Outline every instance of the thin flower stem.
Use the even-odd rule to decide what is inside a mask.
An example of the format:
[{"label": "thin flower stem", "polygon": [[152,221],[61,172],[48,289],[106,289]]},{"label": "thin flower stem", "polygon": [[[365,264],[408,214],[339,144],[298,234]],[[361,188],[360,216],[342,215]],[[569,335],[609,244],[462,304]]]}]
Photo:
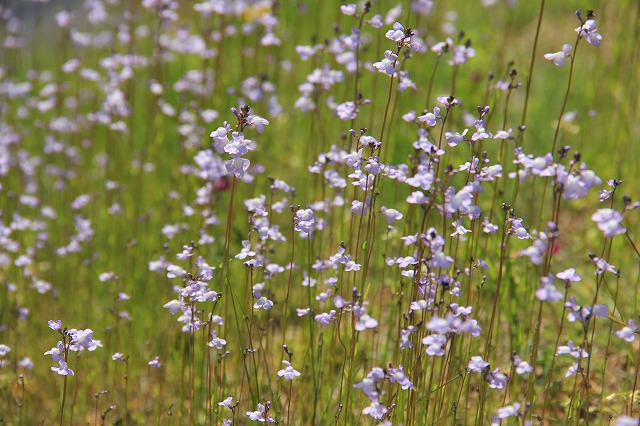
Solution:
[{"label": "thin flower stem", "polygon": [[562,121],[568,100],[569,95],[572,83],[575,60],[579,44],[581,38],[581,34],[579,33],[575,43],[574,51],[571,57],[571,62],[568,82],[562,106],[558,119],[554,135],[551,152],[554,153],[555,151],[558,137]]},{"label": "thin flower stem", "polygon": [[526,82],[526,91],[525,96],[522,116],[521,121],[521,127],[525,126],[529,100],[530,94],[531,84],[533,76],[534,67],[537,54],[537,47],[541,28],[545,5],[545,0],[541,0],[540,4],[540,8],[534,42],[532,50],[529,70]]},{"label": "thin flower stem", "polygon": [[549,394],[550,396],[550,387],[552,380],[554,367],[555,363],[557,348],[558,348],[560,339],[562,334],[565,316],[564,313],[564,307],[568,299],[568,291],[570,287],[568,281],[565,285],[565,291],[563,305],[563,311],[561,316],[561,320],[559,329],[557,333],[558,335],[555,344],[552,357],[546,384],[544,388],[545,394],[543,401],[543,408],[541,416],[543,420],[545,417]]},{"label": "thin flower stem", "polygon": [[[318,387],[316,370],[315,349],[314,319],[310,314],[308,318],[310,345],[311,361],[313,385],[313,411],[311,424],[315,424],[317,404],[318,400]],[[311,258],[312,260],[311,251],[311,234],[309,234],[307,238],[307,273],[309,282],[307,288],[308,305],[312,307],[312,296],[311,275],[312,265]]]}]

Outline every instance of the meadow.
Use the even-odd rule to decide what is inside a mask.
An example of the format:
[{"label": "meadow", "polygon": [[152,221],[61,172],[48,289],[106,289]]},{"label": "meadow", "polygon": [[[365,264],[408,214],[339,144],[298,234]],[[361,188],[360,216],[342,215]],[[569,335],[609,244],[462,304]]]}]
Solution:
[{"label": "meadow", "polygon": [[287,425],[640,425],[640,330],[637,325],[640,277],[640,23],[640,5],[637,1],[385,0],[350,3],[327,0],[83,1],[2,2],[0,13],[0,423],[10,425],[238,425],[264,423]]}]

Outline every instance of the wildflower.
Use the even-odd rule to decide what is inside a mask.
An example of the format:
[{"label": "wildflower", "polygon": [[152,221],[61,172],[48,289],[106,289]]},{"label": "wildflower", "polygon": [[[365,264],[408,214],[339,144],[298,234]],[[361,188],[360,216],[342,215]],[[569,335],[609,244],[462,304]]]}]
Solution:
[{"label": "wildflower", "polygon": [[271,402],[267,401],[264,405],[259,403],[256,411],[252,412],[246,412],[246,413],[250,420],[262,422],[273,423],[277,422],[273,418],[269,412],[271,406]]},{"label": "wildflower", "polygon": [[364,307],[356,305],[353,309],[355,314],[358,319],[358,321],[354,327],[356,331],[363,331],[366,329],[376,328],[378,325],[378,321],[366,314]]},{"label": "wildflower", "polygon": [[592,216],[592,220],[597,223],[598,227],[604,234],[606,238],[611,238],[617,234],[622,234],[626,232],[626,229],[620,223],[623,219],[622,213],[609,208],[597,210]]},{"label": "wildflower", "polygon": [[566,282],[577,282],[581,281],[581,277],[577,274],[575,269],[574,268],[570,268],[566,270],[556,274],[556,277]]},{"label": "wildflower", "polygon": [[225,168],[229,173],[233,173],[236,177],[241,178],[245,176],[245,171],[249,168],[250,164],[249,160],[238,157],[231,160],[225,161]]},{"label": "wildflower", "polygon": [[219,350],[220,350],[225,346],[227,342],[223,339],[217,336],[217,332],[216,330],[212,330],[211,335],[212,339],[211,340],[208,344],[208,346],[213,348],[214,347]]},{"label": "wildflower", "polygon": [[510,417],[516,417],[520,416],[519,410],[521,405],[520,403],[515,403],[512,405],[503,407],[498,409],[498,413],[497,414],[498,418],[502,419]]},{"label": "wildflower", "polygon": [[536,290],[535,295],[538,299],[542,301],[555,302],[563,299],[564,297],[562,293],[553,285],[553,275],[548,277],[543,277],[541,280],[541,286]]},{"label": "wildflower", "polygon": [[502,389],[506,386],[508,379],[507,375],[501,372],[499,368],[498,368],[491,372],[487,374],[487,380],[490,388],[498,389]]},{"label": "wildflower", "polygon": [[148,362],[148,365],[154,368],[161,368],[160,357],[158,356],[157,355],[154,359]]},{"label": "wildflower", "polygon": [[551,60],[558,66],[563,66],[565,58],[570,57],[570,52],[573,47],[569,44],[564,44],[562,51],[557,52],[553,53],[548,53],[544,55],[545,59]]},{"label": "wildflower", "polygon": [[444,348],[446,345],[448,340],[446,336],[437,334],[433,334],[423,338],[422,343],[427,346],[426,353],[430,356],[444,356],[445,352]]},{"label": "wildflower", "polygon": [[616,336],[628,342],[633,342],[636,337],[636,333],[637,329],[635,321],[632,319],[628,319],[628,326],[623,327],[621,330],[615,332]]},{"label": "wildflower", "polygon": [[176,314],[180,309],[182,305],[180,301],[176,300],[173,300],[163,305],[164,308],[167,308],[172,315]]},{"label": "wildflower", "polygon": [[68,376],[66,375],[73,376],[74,376],[74,371],[68,367],[67,363],[62,359],[58,360],[59,366],[57,367],[51,367],[51,370],[58,373],[59,375]]},{"label": "wildflower", "polygon": [[618,416],[613,424],[613,426],[639,426],[640,424],[640,419],[629,416],[623,415],[619,416]]},{"label": "wildflower", "polygon": [[336,312],[335,310],[332,310],[328,313],[323,313],[315,316],[315,320],[322,325],[325,326],[329,325],[335,316]]},{"label": "wildflower", "polygon": [[470,361],[468,365],[468,370],[471,372],[482,372],[487,368],[490,366],[489,362],[484,361],[482,357],[480,356],[473,356]]},{"label": "wildflower", "polygon": [[381,420],[386,413],[388,412],[388,408],[376,401],[372,401],[370,406],[367,407],[362,410],[362,414],[368,415],[372,417],[377,420]]},{"label": "wildflower", "polygon": [[77,330],[73,329],[69,330],[72,340],[69,348],[74,351],[77,351],[86,349],[90,351],[93,351],[99,347],[103,347],[99,340],[93,340],[93,332],[91,329],[81,330]]},{"label": "wildflower", "polygon": [[596,267],[596,275],[598,275],[602,274],[607,271],[608,271],[616,275],[618,274],[618,273],[613,265],[611,265],[606,261],[605,260],[598,257],[593,254],[589,254],[589,256],[593,262]]},{"label": "wildflower", "polygon": [[270,300],[266,297],[264,296],[260,296],[262,297],[259,297],[255,304],[253,306],[254,309],[262,308],[266,310],[270,310],[273,306],[274,302]]},{"label": "wildflower", "polygon": [[581,26],[576,28],[575,30],[581,37],[585,39],[594,46],[599,46],[602,39],[602,35],[597,32],[597,25],[595,19],[589,19],[583,22]]},{"label": "wildflower", "polygon": [[355,326],[355,330],[358,331],[364,331],[365,329],[376,328],[378,324],[378,321],[366,314],[362,314],[358,319],[358,323]]},{"label": "wildflower", "polygon": [[418,116],[418,121],[426,123],[428,126],[433,127],[436,125],[438,120],[440,116],[440,108],[438,107],[434,107],[434,113],[428,112],[421,116]]},{"label": "wildflower", "polygon": [[307,234],[311,233],[315,220],[313,211],[310,209],[302,209],[295,212],[294,223],[295,230],[303,234]]},{"label": "wildflower", "polygon": [[578,372],[580,368],[578,363],[576,362],[574,362],[568,369],[566,373],[565,374],[565,378],[567,378],[573,375]]},{"label": "wildflower", "polygon": [[60,320],[55,320],[57,321],[51,320],[50,319],[48,323],[50,329],[60,332],[61,329],[62,331],[62,321]]},{"label": "wildflower", "polygon": [[233,410],[235,407],[235,405],[233,403],[233,397],[229,396],[222,401],[218,403],[219,406],[223,406]]},{"label": "wildflower", "polygon": [[17,363],[18,368],[28,369],[29,370],[33,369],[34,364],[30,357],[25,357]]},{"label": "wildflower", "polygon": [[353,3],[352,3],[340,6],[340,9],[343,14],[349,16],[354,16],[356,12],[356,9],[357,5]]},{"label": "wildflower", "polygon": [[277,374],[281,377],[285,378],[287,380],[291,380],[295,377],[297,377],[301,375],[301,373],[294,369],[289,361],[287,361],[283,360],[282,362],[286,367],[286,368],[279,370]]},{"label": "wildflower", "polygon": [[378,69],[379,72],[384,73],[390,76],[395,75],[396,71],[395,67],[397,63],[398,56],[391,51],[386,49],[385,54],[385,58],[378,62],[375,62],[373,65],[374,68]]},{"label": "wildflower", "polygon": [[531,373],[533,371],[533,367],[527,362],[522,360],[517,354],[514,354],[512,358],[514,364],[516,368],[516,372],[519,376],[520,375],[527,373]]},{"label": "wildflower", "polygon": [[357,108],[356,104],[352,101],[348,101],[341,104],[337,105],[335,111],[339,118],[343,120],[354,120],[357,116]]},{"label": "wildflower", "polygon": [[43,354],[46,355],[51,355],[54,362],[55,361],[64,360],[64,357],[65,347],[62,341],[58,341],[57,346],[48,351]]},{"label": "wildflower", "polygon": [[450,147],[457,146],[460,142],[464,141],[464,139],[469,129],[465,129],[462,133],[456,132],[445,132],[445,137]]},{"label": "wildflower", "polygon": [[11,351],[10,347],[4,344],[0,344],[0,357],[5,357],[7,353],[8,353]]},{"label": "wildflower", "polygon": [[572,356],[577,359],[584,358],[588,358],[590,354],[580,346],[576,346],[570,339],[567,345],[558,346],[556,352],[556,356],[562,355],[564,354],[568,354]]},{"label": "wildflower", "polygon": [[381,212],[385,217],[386,221],[388,225],[393,225],[394,222],[398,220],[402,219],[403,215],[398,211],[394,209],[390,209],[384,206],[381,207]]}]

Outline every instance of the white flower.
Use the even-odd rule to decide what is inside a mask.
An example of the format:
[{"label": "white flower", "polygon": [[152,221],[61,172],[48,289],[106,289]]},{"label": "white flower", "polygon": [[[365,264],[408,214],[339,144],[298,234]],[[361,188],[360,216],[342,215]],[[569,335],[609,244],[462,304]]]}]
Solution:
[{"label": "white flower", "polygon": [[292,380],[293,378],[301,375],[301,373],[296,370],[292,367],[290,362],[286,361],[283,360],[282,363],[287,367],[277,372],[278,376],[283,377],[287,380]]},{"label": "white flower", "polygon": [[572,48],[571,44],[564,44],[562,51],[552,53],[548,53],[544,55],[545,59],[553,61],[557,66],[561,66],[564,64],[565,58],[570,57],[570,52]]},{"label": "white flower", "polygon": [[604,233],[605,237],[610,238],[618,234],[626,233],[626,228],[625,228],[619,224],[623,219],[623,214],[612,209],[607,208],[597,210],[592,216],[592,220],[596,222],[600,230]]}]

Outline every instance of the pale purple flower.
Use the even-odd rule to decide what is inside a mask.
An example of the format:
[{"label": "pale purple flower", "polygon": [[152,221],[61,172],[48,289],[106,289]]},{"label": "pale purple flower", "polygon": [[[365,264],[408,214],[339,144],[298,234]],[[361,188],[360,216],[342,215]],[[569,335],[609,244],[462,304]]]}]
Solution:
[{"label": "pale purple flower", "polygon": [[597,25],[594,19],[590,19],[586,21],[580,26],[575,29],[575,30],[581,37],[585,39],[594,46],[599,46],[602,39],[602,35],[597,32]]},{"label": "pale purple flower", "polygon": [[335,310],[332,310],[328,313],[322,313],[318,315],[315,316],[315,320],[319,323],[324,326],[328,326],[331,322],[335,316],[336,312]]},{"label": "pale purple flower", "polygon": [[180,301],[176,300],[172,300],[163,305],[164,308],[168,309],[171,314],[173,315],[177,313],[180,309],[182,305]]},{"label": "pale purple flower", "polygon": [[255,304],[253,306],[254,309],[262,308],[265,310],[269,310],[273,307],[274,303],[274,302],[270,300],[266,297],[264,296],[260,296],[262,297],[259,297]]},{"label": "pale purple flower", "polygon": [[301,373],[294,369],[289,361],[287,361],[283,360],[282,363],[286,366],[285,368],[278,371],[278,376],[282,377],[287,380],[291,380],[295,377],[297,377],[301,375]]},{"label": "pale purple flower", "polygon": [[447,337],[439,334],[433,334],[435,335],[430,335],[423,338],[422,343],[427,346],[426,353],[430,356],[444,356],[445,352],[444,348],[447,343]]},{"label": "pale purple flower", "polygon": [[640,419],[629,416],[623,415],[619,416],[618,416],[613,424],[613,426],[639,426],[640,424]]},{"label": "pale purple flower", "polygon": [[245,171],[249,168],[250,164],[249,160],[242,158],[238,157],[231,160],[225,161],[225,168],[229,173],[233,173],[236,177],[241,178],[245,175]]},{"label": "pale purple flower", "polygon": [[57,361],[64,360],[64,355],[65,347],[63,343],[64,342],[58,341],[57,346],[44,353],[44,355],[51,355],[53,361]]},{"label": "pale purple flower", "polygon": [[249,257],[253,257],[256,253],[255,252],[251,250],[251,242],[248,240],[243,240],[242,243],[243,249],[242,247],[241,252],[236,255],[235,258],[240,259],[244,259],[249,256]]},{"label": "pale purple flower", "polygon": [[77,330],[73,329],[68,331],[72,338],[71,342],[70,349],[76,351],[86,349],[90,351],[93,351],[99,347],[103,347],[99,340],[93,340],[93,332],[91,329],[81,330]]},{"label": "pale purple flower", "polygon": [[556,274],[556,277],[566,282],[577,282],[581,281],[581,277],[577,274],[575,269],[574,268],[570,268]]},{"label": "pale purple flower", "polygon": [[221,338],[217,336],[217,332],[216,330],[212,330],[211,335],[211,340],[208,344],[208,346],[213,348],[214,347],[219,350],[220,350],[227,344],[226,340]]},{"label": "pale purple flower", "polygon": [[573,375],[579,371],[579,364],[576,362],[574,362],[568,369],[566,373],[565,374],[565,378],[567,378]]},{"label": "pale purple flower", "polygon": [[276,422],[270,414],[265,417],[265,415],[269,410],[271,403],[270,401],[267,401],[265,405],[258,403],[257,411],[251,412],[246,412],[247,416],[252,420],[261,422],[274,423]]},{"label": "pale purple flower", "polygon": [[404,38],[405,34],[405,30],[403,26],[398,22],[394,22],[393,29],[386,32],[385,36],[386,38],[396,42],[397,43],[401,42]]},{"label": "pale purple flower", "polygon": [[527,362],[522,360],[518,355],[514,354],[512,358],[514,364],[516,368],[516,372],[519,376],[520,375],[533,372],[533,367]]},{"label": "pale purple flower", "polygon": [[421,191],[414,191],[408,196],[406,201],[410,204],[425,204],[429,202],[429,198]]},{"label": "pale purple flower", "polygon": [[405,374],[402,364],[397,368],[390,367],[387,372],[388,377],[390,382],[399,384],[403,390],[413,389],[414,387],[413,383],[409,379]]},{"label": "pale purple flower", "polygon": [[432,331],[438,334],[443,334],[449,333],[452,329],[451,325],[448,319],[442,318],[438,316],[434,315],[428,322],[426,326],[429,331]]},{"label": "pale purple flower", "polygon": [[148,365],[154,368],[161,368],[160,357],[158,356],[157,355],[154,359],[148,362]]},{"label": "pale purple flower", "polygon": [[236,158],[248,153],[249,149],[252,149],[250,145],[251,141],[244,139],[244,134],[241,132],[232,132],[232,140],[225,145],[224,151],[230,154],[232,158]]},{"label": "pale purple flower", "polygon": [[259,116],[255,115],[249,115],[247,118],[247,122],[249,126],[254,127],[258,133],[262,133],[264,130],[264,126],[269,125],[269,121]]},{"label": "pale purple flower", "polygon": [[311,309],[309,308],[296,308],[297,314],[300,317],[306,316],[310,314],[311,313]]},{"label": "pale purple flower", "polygon": [[385,58],[379,62],[375,62],[373,65],[374,68],[378,69],[379,72],[384,73],[392,77],[396,72],[395,66],[397,62],[398,56],[390,50],[385,50]]},{"label": "pale purple flower", "polygon": [[403,215],[398,211],[394,209],[390,209],[384,206],[381,207],[381,212],[385,217],[386,221],[388,225],[393,225],[394,222],[398,220],[402,219]]},{"label": "pale purple flower", "polygon": [[313,210],[309,209],[301,209],[295,212],[294,222],[295,230],[302,233],[307,234],[311,233],[315,220]]},{"label": "pale purple flower", "polygon": [[468,132],[468,129],[465,129],[462,133],[456,132],[445,132],[445,138],[447,141],[449,146],[456,146],[460,143],[464,141],[465,137]]},{"label": "pale purple flower", "polygon": [[0,357],[4,357],[8,354],[7,353],[11,352],[11,351],[10,347],[4,344],[0,344]]},{"label": "pale purple flower", "polygon": [[573,47],[569,44],[564,44],[562,51],[552,53],[548,53],[544,55],[545,59],[551,60],[558,66],[562,66],[566,58],[570,57],[570,52]]},{"label": "pale purple flower", "polygon": [[541,286],[536,290],[535,295],[540,301],[556,302],[563,299],[564,297],[563,293],[558,290],[553,284],[553,276],[551,275],[548,277],[543,277],[541,280]]},{"label": "pale purple flower", "polygon": [[388,408],[376,401],[372,401],[370,406],[367,407],[362,410],[362,414],[368,415],[372,417],[377,420],[381,420],[386,413],[388,412]]},{"label": "pale purple flower", "polygon": [[489,383],[489,387],[495,389],[502,389],[506,386],[508,379],[507,375],[501,372],[499,368],[498,368],[487,374],[487,382]]},{"label": "pale purple flower", "polygon": [[483,371],[490,366],[489,362],[484,361],[482,357],[480,356],[473,356],[469,362],[468,365],[468,370],[471,372],[483,372]]},{"label": "pale purple flower", "polygon": [[384,25],[383,19],[381,15],[379,14],[375,14],[371,19],[367,21],[368,24],[373,28],[374,28],[378,29],[383,27]]},{"label": "pale purple flower", "polygon": [[62,359],[60,359],[59,361],[58,359],[59,366],[57,367],[51,367],[51,370],[58,373],[60,375],[67,376],[74,376],[74,371],[68,367],[67,363]]},{"label": "pale purple flower", "polygon": [[341,12],[345,15],[350,16],[354,16],[356,12],[356,9],[357,5],[353,3],[348,3],[350,4],[341,5],[340,8]]},{"label": "pale purple flower", "polygon": [[596,274],[599,275],[604,273],[604,272],[608,271],[616,275],[618,274],[614,266],[609,264],[606,260],[599,258],[596,256],[591,254],[590,257],[595,265],[596,267]]},{"label": "pale purple flower", "polygon": [[433,113],[429,112],[423,115],[417,117],[418,121],[426,123],[428,126],[433,127],[437,124],[438,119],[440,116],[440,108],[436,106]]},{"label": "pale purple flower", "polygon": [[29,370],[33,369],[34,364],[30,357],[25,357],[17,363],[18,368],[26,369]]},{"label": "pale purple flower", "polygon": [[628,342],[633,342],[636,337],[636,333],[637,329],[635,321],[632,319],[628,319],[628,326],[623,327],[621,330],[615,332],[616,336]]},{"label": "pale purple flower", "polygon": [[625,233],[627,229],[620,225],[623,219],[622,213],[609,208],[597,210],[592,216],[592,220],[597,223],[598,227],[604,234],[606,238],[611,238],[616,235]]},{"label": "pale purple flower", "polygon": [[62,321],[60,320],[49,320],[48,322],[49,328],[50,328],[55,331],[61,331],[62,325]]},{"label": "pale purple flower", "polygon": [[234,403],[233,402],[233,397],[229,396],[222,401],[218,403],[219,406],[223,406],[233,410],[235,407]]},{"label": "pale purple flower", "polygon": [[502,419],[510,417],[516,417],[520,416],[519,410],[521,405],[521,404],[516,402],[512,405],[499,408],[497,414],[498,418]]},{"label": "pale purple flower", "polygon": [[555,355],[557,356],[565,354],[568,354],[577,359],[581,358],[585,358],[589,357],[589,353],[580,346],[576,346],[570,339],[567,345],[562,345],[557,347],[556,353]]},{"label": "pale purple flower", "polygon": [[357,108],[356,104],[352,101],[348,101],[337,105],[335,112],[341,120],[354,120],[357,116]]},{"label": "pale purple flower", "polygon": [[367,314],[362,314],[358,319],[358,321],[354,327],[356,331],[364,331],[365,329],[369,329],[376,328],[378,325],[378,321],[371,317]]}]

